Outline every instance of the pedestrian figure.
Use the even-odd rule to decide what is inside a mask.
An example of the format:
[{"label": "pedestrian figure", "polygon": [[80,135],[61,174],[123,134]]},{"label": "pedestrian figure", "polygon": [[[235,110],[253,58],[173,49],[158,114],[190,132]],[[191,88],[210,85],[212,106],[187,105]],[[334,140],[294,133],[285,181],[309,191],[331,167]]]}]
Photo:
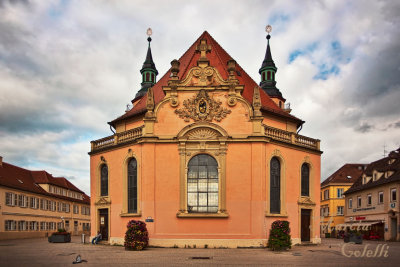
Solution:
[{"label": "pedestrian figure", "polygon": [[92,244],[98,244],[98,243],[102,238],[102,236],[99,230],[97,234],[92,240]]}]

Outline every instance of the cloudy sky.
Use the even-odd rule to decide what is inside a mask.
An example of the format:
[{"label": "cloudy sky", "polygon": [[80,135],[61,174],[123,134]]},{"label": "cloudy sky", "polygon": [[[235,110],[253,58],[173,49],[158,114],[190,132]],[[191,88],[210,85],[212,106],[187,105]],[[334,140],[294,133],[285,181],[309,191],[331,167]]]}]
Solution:
[{"label": "cloudy sky", "polygon": [[144,61],[147,45],[146,28],[153,27],[152,53],[161,77],[168,69],[172,59],[179,58],[204,30],[208,31],[243,68],[258,82],[260,78],[258,74],[266,49],[265,26],[270,23],[273,27],[271,45],[273,58],[278,68],[277,85],[293,109],[292,113],[306,121],[301,134],[322,140],[322,180],[345,163],[368,163],[383,156],[385,146],[388,151],[398,148],[400,143],[400,5],[398,1],[198,1],[158,1],[30,0],[0,0],[0,154],[6,162],[30,169],[44,169],[56,176],[65,176],[89,195],[89,159],[90,141],[111,135],[107,122],[123,114],[126,107],[140,87],[140,69]]}]

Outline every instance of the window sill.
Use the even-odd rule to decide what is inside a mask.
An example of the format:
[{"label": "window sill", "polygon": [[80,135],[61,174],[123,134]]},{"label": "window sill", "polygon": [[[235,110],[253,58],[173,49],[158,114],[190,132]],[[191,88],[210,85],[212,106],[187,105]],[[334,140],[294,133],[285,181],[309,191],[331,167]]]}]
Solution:
[{"label": "window sill", "polygon": [[178,212],[176,216],[179,218],[228,218],[229,216],[229,214],[225,212],[221,213],[190,213]]},{"label": "window sill", "polygon": [[140,217],[142,216],[141,213],[122,213],[121,212],[120,217]]},{"label": "window sill", "polygon": [[287,218],[289,216],[285,213],[281,214],[269,213],[265,213],[265,217],[283,217]]}]

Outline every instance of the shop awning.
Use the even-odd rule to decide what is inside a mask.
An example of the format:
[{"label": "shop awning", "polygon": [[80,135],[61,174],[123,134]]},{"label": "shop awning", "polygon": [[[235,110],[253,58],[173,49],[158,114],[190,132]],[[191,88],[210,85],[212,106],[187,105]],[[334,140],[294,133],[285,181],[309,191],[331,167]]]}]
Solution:
[{"label": "shop awning", "polygon": [[381,221],[374,221],[372,222],[351,223],[347,223],[336,225],[336,230],[344,230],[348,228],[349,226],[350,230],[370,230],[372,225],[381,223]]}]

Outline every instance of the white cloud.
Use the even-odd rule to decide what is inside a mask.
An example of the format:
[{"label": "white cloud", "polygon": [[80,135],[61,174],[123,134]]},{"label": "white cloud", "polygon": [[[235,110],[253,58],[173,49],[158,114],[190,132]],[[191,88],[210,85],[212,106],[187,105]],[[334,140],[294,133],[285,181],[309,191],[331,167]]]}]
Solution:
[{"label": "white cloud", "polygon": [[[208,30],[224,48],[255,80],[259,81],[258,70],[265,54],[266,42],[264,28],[267,23],[273,23],[271,44],[274,61],[278,68],[277,86],[292,105],[293,114],[306,121],[301,133],[322,140],[322,178],[325,178],[343,164],[349,162],[369,162],[382,156],[384,142],[390,150],[399,146],[399,128],[392,126],[399,122],[399,61],[399,4],[395,1],[270,1],[209,1],[193,2],[171,1],[22,1],[12,4],[4,1],[0,7],[0,137],[4,140],[1,152],[6,160],[27,167],[43,168],[57,175],[76,177],[72,181],[89,193],[89,158],[87,154],[90,140],[110,135],[107,122],[123,114],[125,108],[140,87],[140,69],[145,57],[147,46],[145,31],[149,26],[153,28],[152,52],[161,77],[169,67],[172,59],[179,58],[204,30]],[[295,51],[301,52],[293,61],[288,60]]]}]

